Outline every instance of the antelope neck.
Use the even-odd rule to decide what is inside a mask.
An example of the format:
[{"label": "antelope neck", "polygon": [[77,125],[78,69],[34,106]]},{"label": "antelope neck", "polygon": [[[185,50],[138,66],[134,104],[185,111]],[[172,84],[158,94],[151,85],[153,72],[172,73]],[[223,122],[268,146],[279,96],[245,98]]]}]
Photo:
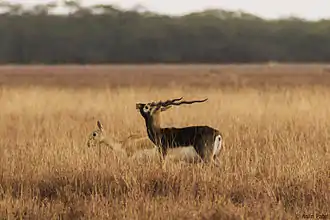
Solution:
[{"label": "antelope neck", "polygon": [[145,119],[147,130],[148,135],[152,142],[156,144],[157,135],[160,131],[159,119],[158,116],[154,116],[156,117],[151,117],[145,118]]}]

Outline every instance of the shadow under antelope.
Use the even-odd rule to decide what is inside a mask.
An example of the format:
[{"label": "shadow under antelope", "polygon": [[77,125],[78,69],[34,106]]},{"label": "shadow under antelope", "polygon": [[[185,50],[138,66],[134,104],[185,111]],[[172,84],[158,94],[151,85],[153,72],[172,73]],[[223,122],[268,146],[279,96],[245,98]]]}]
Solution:
[{"label": "shadow under antelope", "polygon": [[192,146],[203,161],[207,163],[211,161],[216,164],[217,164],[215,160],[221,149],[223,140],[220,131],[214,128],[207,126],[193,126],[178,128],[173,127],[163,128],[160,125],[160,113],[167,110],[173,106],[177,106],[185,104],[201,103],[207,101],[207,99],[190,101],[180,101],[184,98],[182,96],[181,98],[164,101],[145,103],[136,103],[136,108],[144,118],[149,139],[157,146],[161,159],[163,160],[167,154],[169,148],[188,147]]}]

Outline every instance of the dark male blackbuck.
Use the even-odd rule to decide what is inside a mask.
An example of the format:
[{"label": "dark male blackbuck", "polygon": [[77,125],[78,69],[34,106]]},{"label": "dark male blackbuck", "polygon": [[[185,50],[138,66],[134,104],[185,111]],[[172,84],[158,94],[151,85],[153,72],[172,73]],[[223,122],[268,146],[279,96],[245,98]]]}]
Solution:
[{"label": "dark male blackbuck", "polygon": [[206,101],[208,99],[191,101],[180,101],[184,98],[182,96],[181,98],[164,101],[145,103],[137,103],[136,108],[144,118],[146,125],[148,136],[149,138],[157,147],[162,160],[164,159],[169,148],[186,147],[193,146],[196,151],[203,161],[206,162],[215,161],[216,157],[220,152],[222,145],[222,135],[218,130],[208,126],[193,126],[178,128],[171,127],[163,128],[160,125],[160,112],[166,111],[173,106],[177,106],[185,104],[201,103]]}]

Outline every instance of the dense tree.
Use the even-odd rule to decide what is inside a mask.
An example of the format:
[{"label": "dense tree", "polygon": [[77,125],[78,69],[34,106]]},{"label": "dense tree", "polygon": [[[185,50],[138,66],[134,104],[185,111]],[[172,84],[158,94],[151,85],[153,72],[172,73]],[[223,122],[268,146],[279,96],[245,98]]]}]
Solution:
[{"label": "dense tree", "polygon": [[53,12],[57,5],[56,1],[45,5],[36,5],[31,8],[25,8],[21,5],[0,2],[0,63],[145,63],[149,62],[214,63],[241,62],[261,62],[274,61],[307,62],[330,61],[330,21],[326,20],[314,21],[306,21],[302,19],[292,18],[273,20],[266,20],[244,12],[233,12],[221,10],[209,10],[189,14],[182,16],[166,16],[143,10],[139,7],[129,10],[120,9],[110,5],[96,5],[89,7],[82,6],[79,1],[68,0],[63,2],[68,14],[57,14]]}]

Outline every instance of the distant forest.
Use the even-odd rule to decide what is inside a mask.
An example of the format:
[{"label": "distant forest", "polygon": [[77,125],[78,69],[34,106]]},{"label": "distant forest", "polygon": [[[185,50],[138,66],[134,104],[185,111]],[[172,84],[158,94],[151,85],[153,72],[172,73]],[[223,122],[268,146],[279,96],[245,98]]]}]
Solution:
[{"label": "distant forest", "polygon": [[274,61],[283,62],[325,62],[330,61],[330,20],[309,21],[294,17],[269,20],[258,17],[249,13],[220,10],[209,10],[178,16],[171,16],[159,14],[137,8],[126,10],[110,5],[96,5],[89,7],[84,7],[77,1],[67,1],[63,3],[67,13],[53,13],[57,6],[56,2],[43,5],[36,5],[31,8],[26,8],[22,5],[0,1],[0,63],[10,63],[33,64],[41,63],[48,64],[73,63],[85,64],[92,63],[245,63]]}]

